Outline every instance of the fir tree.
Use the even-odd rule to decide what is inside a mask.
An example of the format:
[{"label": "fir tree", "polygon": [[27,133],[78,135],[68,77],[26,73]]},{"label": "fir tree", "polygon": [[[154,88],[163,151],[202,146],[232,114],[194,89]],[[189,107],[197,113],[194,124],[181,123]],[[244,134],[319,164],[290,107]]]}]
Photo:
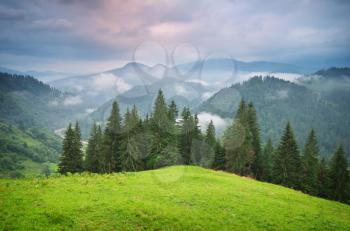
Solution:
[{"label": "fir tree", "polygon": [[68,127],[65,132],[65,136],[63,140],[63,152],[60,158],[60,162],[58,166],[58,171],[62,174],[64,174],[68,172],[73,172],[74,170],[73,168],[74,164],[74,141],[75,135],[71,123],[69,123]]},{"label": "fir tree", "polygon": [[85,169],[90,172],[98,173],[102,171],[101,168],[102,162],[101,164],[102,157],[101,159],[102,149],[102,134],[101,127],[94,122],[91,130],[90,137],[88,141],[88,145],[86,151],[85,165]]},{"label": "fir tree", "polygon": [[244,100],[242,99],[236,114],[235,119],[232,125],[227,128],[224,133],[224,145],[225,151],[226,169],[231,172],[233,172],[240,175],[251,176],[253,175],[252,169],[252,165],[255,157],[255,153],[252,142],[252,133],[250,128],[248,112],[248,108]]},{"label": "fir tree", "polygon": [[220,170],[225,170],[225,150],[219,139],[218,139],[215,144],[214,150],[215,154],[213,165],[213,169]]},{"label": "fir tree", "polygon": [[273,172],[273,182],[279,184],[292,188],[300,189],[300,174],[301,166],[299,153],[297,144],[294,135],[293,131],[289,122],[288,122],[278,148],[274,159]]},{"label": "fir tree", "polygon": [[261,152],[260,133],[258,124],[257,119],[256,111],[253,105],[254,104],[250,102],[248,105],[247,115],[248,119],[249,131],[252,137],[251,138],[252,146],[252,150],[254,154],[254,159],[252,165],[252,170],[256,178],[256,179],[260,180],[262,177],[263,157],[262,159]]},{"label": "fir tree", "polygon": [[134,171],[143,170],[142,155],[140,148],[140,144],[138,138],[138,134],[140,131],[140,120],[135,104],[131,112],[127,109],[124,119],[123,128],[123,137],[121,149],[121,163],[123,171]]},{"label": "fir tree", "polygon": [[267,144],[266,144],[262,153],[262,171],[261,180],[269,182],[271,182],[272,178],[272,165],[274,150],[271,138],[269,138]]},{"label": "fir tree", "polygon": [[330,196],[330,184],[329,173],[329,169],[327,165],[326,161],[323,157],[320,162],[317,176],[318,180],[318,196],[325,198],[329,198]]},{"label": "fir tree", "polygon": [[151,129],[153,133],[152,151],[152,155],[149,162],[154,166],[158,166],[157,161],[160,161],[165,158],[163,157],[168,155],[167,151],[169,150],[173,154],[178,151],[177,146],[175,141],[174,143],[174,137],[176,136],[175,129],[175,119],[169,120],[169,111],[162,91],[159,90],[154,106],[151,121]]},{"label": "fir tree", "polygon": [[181,116],[182,117],[180,129],[180,142],[180,151],[182,158],[183,163],[187,165],[191,163],[191,148],[193,135],[194,123],[194,119],[191,114],[188,108],[184,107]]},{"label": "fir tree", "polygon": [[73,148],[73,165],[74,163],[73,167],[72,172],[81,172],[84,170],[83,157],[84,154],[83,154],[81,138],[81,132],[80,127],[78,121],[77,121],[75,125],[74,131]]},{"label": "fir tree", "polygon": [[301,178],[302,187],[303,191],[309,194],[313,195],[317,195],[318,193],[318,170],[319,166],[318,159],[318,150],[317,139],[315,133],[316,132],[312,129],[310,132],[308,139],[305,145],[304,150],[302,157],[302,176],[301,174],[302,180]]},{"label": "fir tree", "polygon": [[110,117],[108,119],[106,127],[104,131],[103,138],[103,146],[102,144],[103,152],[103,172],[109,173],[115,171],[121,171],[120,156],[121,133],[121,120],[118,103],[115,101],[112,106],[112,109]]},{"label": "fir tree", "polygon": [[333,156],[330,167],[330,174],[329,172],[330,180],[330,185],[331,199],[332,199],[343,202],[347,202],[348,199],[349,201],[349,173],[347,168],[347,164],[344,152],[343,147],[341,144]]}]

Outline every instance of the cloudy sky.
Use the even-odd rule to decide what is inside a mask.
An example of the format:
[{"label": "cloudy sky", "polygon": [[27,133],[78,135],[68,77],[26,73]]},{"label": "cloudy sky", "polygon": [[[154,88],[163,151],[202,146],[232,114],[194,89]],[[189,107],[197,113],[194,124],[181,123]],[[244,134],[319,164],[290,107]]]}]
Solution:
[{"label": "cloudy sky", "polygon": [[50,70],[63,72],[84,73],[114,68],[133,60],[150,64],[161,63],[170,65],[213,55],[226,57],[228,56],[247,61],[256,60],[263,60],[290,63],[299,65],[324,67],[332,65],[343,66],[350,66],[350,33],[349,29],[350,15],[350,1],[346,0],[265,0],[219,0],[215,1],[195,0],[99,0],[0,0],[0,66],[20,70]]}]

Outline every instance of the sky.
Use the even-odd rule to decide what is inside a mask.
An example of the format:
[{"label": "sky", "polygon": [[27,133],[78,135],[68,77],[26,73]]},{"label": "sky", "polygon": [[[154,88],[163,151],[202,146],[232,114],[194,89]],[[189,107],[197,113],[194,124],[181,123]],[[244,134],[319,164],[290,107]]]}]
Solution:
[{"label": "sky", "polygon": [[99,0],[0,0],[0,66],[22,71],[33,70],[46,70],[71,73],[86,73],[102,71],[118,67],[132,60],[150,65],[161,63],[169,66],[210,57],[232,57],[245,61],[261,60],[288,63],[304,66],[322,67],[335,66],[350,66],[350,0],[264,0],[218,0],[214,1],[200,0]]}]

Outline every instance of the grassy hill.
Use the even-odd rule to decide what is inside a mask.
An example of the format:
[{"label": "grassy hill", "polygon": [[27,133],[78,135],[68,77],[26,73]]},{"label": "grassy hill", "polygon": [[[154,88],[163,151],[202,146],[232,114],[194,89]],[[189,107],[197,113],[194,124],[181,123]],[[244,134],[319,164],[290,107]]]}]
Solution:
[{"label": "grassy hill", "polygon": [[60,139],[54,135],[44,130],[39,130],[34,128],[28,129],[21,129],[15,126],[0,122],[0,178],[7,177],[32,176],[42,174],[43,170],[54,163],[58,161],[58,155],[61,151]]},{"label": "grassy hill", "polygon": [[157,170],[134,173],[99,175],[94,174],[62,176],[38,179],[0,179],[0,230],[176,230],[350,230],[350,206],[343,204],[309,196],[297,191],[278,186],[249,179],[226,173],[189,166],[177,166]]}]

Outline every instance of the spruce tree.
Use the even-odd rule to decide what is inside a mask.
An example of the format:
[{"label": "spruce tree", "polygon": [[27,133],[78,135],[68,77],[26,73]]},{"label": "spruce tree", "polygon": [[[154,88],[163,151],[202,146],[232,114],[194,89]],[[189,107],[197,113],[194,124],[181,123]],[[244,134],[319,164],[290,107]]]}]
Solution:
[{"label": "spruce tree", "polygon": [[317,139],[315,133],[316,132],[312,129],[309,134],[308,139],[305,145],[304,150],[302,157],[302,163],[301,182],[303,191],[309,194],[313,195],[317,195],[318,193],[318,170],[319,166],[318,159],[318,150]]},{"label": "spruce tree", "polygon": [[269,182],[273,181],[272,180],[272,163],[274,155],[274,150],[271,138],[269,138],[267,143],[264,148],[261,157],[262,155],[262,169],[261,180]]},{"label": "spruce tree", "polygon": [[128,108],[125,114],[122,130],[123,128],[123,137],[121,147],[121,165],[123,171],[135,171],[142,170],[143,166],[142,158],[142,154],[140,148],[140,144],[138,138],[138,134],[140,131],[140,120],[135,104],[131,112],[130,112]]},{"label": "spruce tree", "polygon": [[187,165],[192,163],[191,162],[191,148],[193,135],[194,123],[194,119],[190,112],[189,108],[184,107],[184,108],[181,114],[182,119],[181,120],[180,132],[179,139],[180,147],[180,151],[182,158],[182,162]]},{"label": "spruce tree", "polygon": [[225,151],[226,169],[231,172],[241,175],[249,176],[253,176],[252,165],[254,161],[255,157],[255,153],[253,145],[253,139],[249,121],[248,107],[243,99],[242,99],[234,119],[233,124],[226,129],[224,133],[224,145]]},{"label": "spruce tree", "polygon": [[91,130],[90,137],[88,141],[88,145],[86,150],[85,167],[86,171],[97,173],[101,172],[101,164],[102,140],[102,134],[101,127],[94,122]]},{"label": "spruce tree", "polygon": [[80,172],[84,171],[83,154],[81,138],[81,132],[80,127],[78,121],[77,121],[75,125],[74,131],[73,148],[74,146],[73,163],[74,164],[73,167],[72,172]]},{"label": "spruce tree", "polygon": [[215,154],[213,166],[212,165],[213,169],[220,170],[225,170],[225,150],[219,139],[218,139],[215,144],[214,150]]},{"label": "spruce tree", "polygon": [[[162,162],[169,154],[177,156],[178,154],[178,150],[176,142],[174,142],[174,137],[176,136],[175,127],[175,122],[174,118],[170,119],[169,116],[169,110],[164,97],[162,90],[159,90],[154,106],[151,119],[151,128],[153,133],[152,150],[152,154],[149,161],[153,166],[159,166],[158,161]],[[169,151],[170,153],[166,153]]]},{"label": "spruce tree", "polygon": [[74,141],[75,135],[71,123],[69,123],[68,127],[65,132],[65,136],[63,140],[63,152],[60,158],[60,161],[58,165],[58,171],[62,174],[75,171],[74,170],[73,168],[74,164]]},{"label": "spruce tree", "polygon": [[247,111],[249,130],[252,137],[251,138],[252,146],[252,150],[254,154],[254,159],[252,165],[252,170],[256,178],[256,179],[260,180],[262,177],[263,157],[262,159],[261,152],[260,133],[258,124],[256,111],[252,102],[251,101],[248,105],[248,109]]},{"label": "spruce tree", "polygon": [[318,180],[318,196],[325,198],[329,198],[330,196],[330,184],[329,173],[329,169],[327,165],[326,160],[323,158],[322,158],[319,165],[318,174],[317,176]]},{"label": "spruce tree", "polygon": [[300,179],[301,163],[297,144],[294,135],[292,128],[289,122],[287,124],[279,145],[274,159],[273,170],[273,182],[279,184],[286,186],[291,188],[300,189]]},{"label": "spruce tree", "polygon": [[349,199],[349,173],[347,168],[347,164],[344,152],[343,146],[341,145],[340,145],[334,155],[333,155],[330,167],[330,174],[329,172],[330,180],[330,188],[331,196],[330,194],[331,199],[343,202],[347,202]]},{"label": "spruce tree", "polygon": [[118,103],[115,101],[112,106],[112,109],[110,117],[108,119],[106,127],[104,131],[102,149],[103,147],[103,172],[110,173],[114,171],[120,171],[121,169],[120,158],[121,132],[121,118]]}]

